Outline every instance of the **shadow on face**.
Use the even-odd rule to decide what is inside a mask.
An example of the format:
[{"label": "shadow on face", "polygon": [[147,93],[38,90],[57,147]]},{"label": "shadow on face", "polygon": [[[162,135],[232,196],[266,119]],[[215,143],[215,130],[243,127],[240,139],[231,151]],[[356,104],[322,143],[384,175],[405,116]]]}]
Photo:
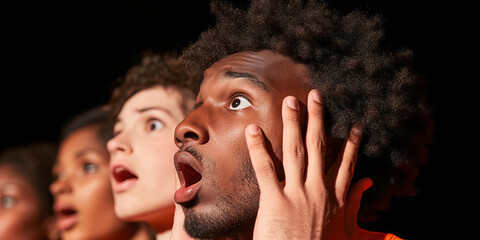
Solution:
[{"label": "shadow on face", "polygon": [[304,132],[306,128],[306,103],[309,91],[309,75],[305,65],[295,63],[289,58],[268,50],[258,52],[242,52],[230,55],[218,61],[205,71],[204,80],[196,101],[197,108],[186,117],[177,127],[175,133],[176,143],[180,150],[176,159],[177,170],[182,186],[177,192],[175,201],[183,205],[186,216],[185,228],[192,236],[200,238],[222,237],[229,233],[247,234],[254,220],[258,206],[258,188],[245,141],[244,133],[246,126],[253,123],[259,126],[266,137],[267,147],[274,161],[279,182],[284,179],[282,160],[282,103],[285,97],[294,96],[299,100],[301,109],[301,127]]}]

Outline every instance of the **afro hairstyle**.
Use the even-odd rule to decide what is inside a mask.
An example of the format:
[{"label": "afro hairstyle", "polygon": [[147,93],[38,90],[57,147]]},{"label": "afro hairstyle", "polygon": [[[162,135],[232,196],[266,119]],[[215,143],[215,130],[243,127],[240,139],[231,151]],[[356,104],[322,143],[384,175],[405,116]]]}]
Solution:
[{"label": "afro hairstyle", "polygon": [[373,179],[375,185],[364,194],[359,215],[359,221],[376,221],[380,213],[388,207],[392,197],[409,196],[416,194],[414,182],[422,166],[428,160],[428,148],[431,141],[432,124],[425,96],[425,81],[413,68],[412,51],[404,49],[396,50],[383,43],[384,31],[381,17],[356,10],[344,15],[329,8],[325,2],[293,0],[253,0],[248,7],[239,7],[229,3],[214,0],[211,4],[211,11],[216,17],[216,24],[201,34],[198,40],[185,49],[181,57],[187,67],[191,65],[200,65],[203,70],[221,59],[236,52],[270,50],[288,57],[297,63],[305,64],[311,75],[311,88],[316,88],[322,93],[326,110],[326,131],[336,138],[346,139],[353,124],[360,124],[363,128],[363,138],[354,178],[369,177]]}]

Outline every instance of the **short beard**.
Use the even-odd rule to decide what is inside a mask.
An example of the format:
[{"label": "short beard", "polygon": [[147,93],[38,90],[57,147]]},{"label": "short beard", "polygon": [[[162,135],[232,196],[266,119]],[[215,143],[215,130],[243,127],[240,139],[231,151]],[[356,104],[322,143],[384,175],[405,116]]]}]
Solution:
[{"label": "short beard", "polygon": [[232,177],[232,181],[237,182],[236,187],[233,192],[237,195],[228,195],[220,193],[213,204],[216,208],[208,212],[197,212],[193,209],[185,208],[185,221],[184,226],[185,230],[191,237],[199,239],[211,239],[227,237],[232,237],[240,233],[253,230],[258,209],[260,191],[258,185],[252,165],[249,156],[245,156],[241,158],[242,164],[239,171]]}]

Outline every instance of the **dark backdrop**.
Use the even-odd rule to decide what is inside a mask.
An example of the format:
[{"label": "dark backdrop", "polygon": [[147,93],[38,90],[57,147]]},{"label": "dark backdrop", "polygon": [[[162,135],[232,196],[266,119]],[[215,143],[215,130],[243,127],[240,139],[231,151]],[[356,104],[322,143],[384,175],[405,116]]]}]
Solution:
[{"label": "dark backdrop", "polygon": [[[59,0],[29,3],[23,2],[0,2],[0,28],[2,61],[0,77],[0,115],[1,150],[11,146],[39,141],[56,141],[62,124],[78,112],[106,102],[109,97],[113,82],[131,66],[142,51],[149,49],[160,51],[184,48],[215,20],[209,15],[207,1],[117,1],[110,3],[99,1],[70,1]],[[431,1],[397,0],[393,1],[371,0],[352,1],[343,0],[331,1],[331,5],[343,12],[359,8],[384,15],[387,32],[386,41],[397,46],[414,49],[417,70],[429,80],[429,102],[433,105],[436,128],[430,161],[417,181],[418,195],[412,198],[396,200],[378,224],[370,225],[375,230],[393,232],[408,239],[462,239],[455,235],[476,236],[474,225],[478,227],[478,180],[473,181],[478,158],[473,157],[474,141],[469,134],[463,134],[468,126],[474,126],[471,114],[463,107],[474,86],[466,86],[470,79],[474,61],[468,61],[472,51],[474,29],[478,30],[478,26],[470,25],[473,18],[473,5],[464,1]],[[246,1],[236,1],[242,4]]]}]

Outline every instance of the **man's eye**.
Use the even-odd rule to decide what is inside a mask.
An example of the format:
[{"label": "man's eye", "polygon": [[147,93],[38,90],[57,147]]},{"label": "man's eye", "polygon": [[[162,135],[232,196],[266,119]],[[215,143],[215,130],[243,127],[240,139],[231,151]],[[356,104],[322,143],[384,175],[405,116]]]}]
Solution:
[{"label": "man's eye", "polygon": [[96,172],[97,168],[96,165],[95,165],[91,163],[87,163],[85,164],[84,165],[84,169],[85,173],[89,173],[90,174]]},{"label": "man's eye", "polygon": [[234,110],[239,110],[244,109],[252,105],[251,104],[246,98],[241,96],[238,96],[234,98],[233,99],[230,104],[229,109]]},{"label": "man's eye", "polygon": [[164,126],[163,122],[159,121],[161,120],[150,120],[148,124],[150,130],[153,130],[151,131],[162,129]]},{"label": "man's eye", "polygon": [[15,203],[15,199],[12,197],[8,196],[5,196],[1,197],[1,206],[3,209],[7,209],[12,207]]}]

